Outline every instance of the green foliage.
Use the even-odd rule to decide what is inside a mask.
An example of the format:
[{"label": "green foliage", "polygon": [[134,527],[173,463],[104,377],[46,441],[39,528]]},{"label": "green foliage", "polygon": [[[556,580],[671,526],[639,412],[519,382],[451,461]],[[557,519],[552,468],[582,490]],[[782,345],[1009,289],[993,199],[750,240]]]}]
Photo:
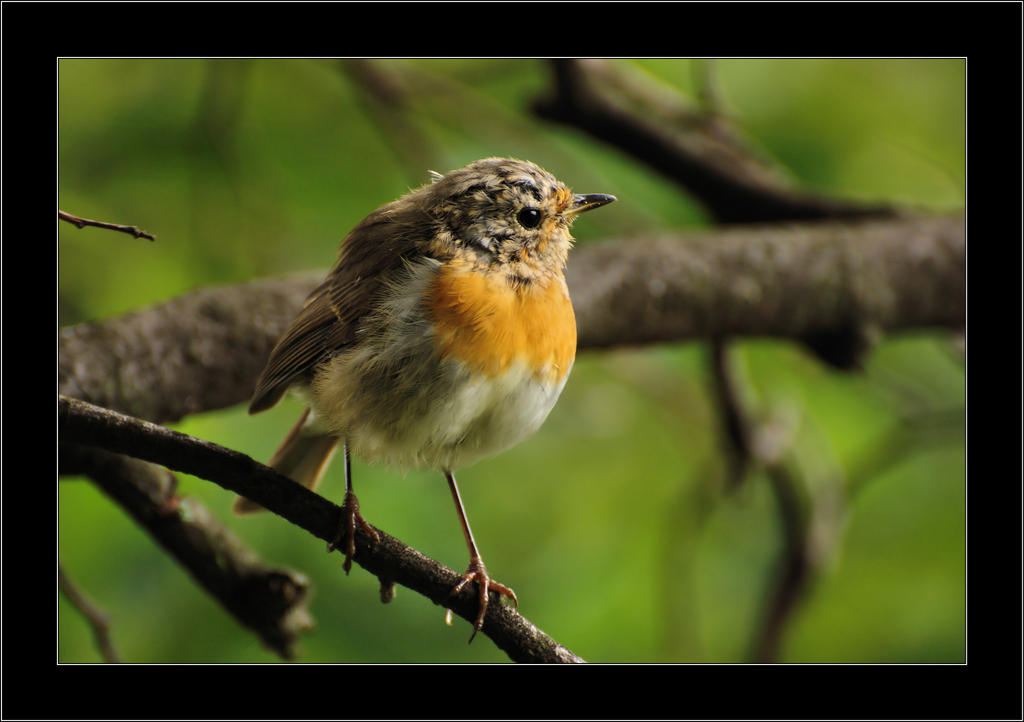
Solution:
[{"label": "green foliage", "polygon": [[[523,157],[543,165],[578,191],[614,193],[620,201],[576,224],[580,244],[706,224],[701,208],[654,172],[568,128],[549,126],[530,115],[529,105],[552,81],[543,60],[379,60],[405,84],[406,98],[382,117],[341,62],[325,60],[82,60],[59,61],[59,208],[80,216],[138,226],[158,236],[156,242],[58,223],[59,323],[105,318],[165,300],[191,289],[330,265],[339,239],[365,214],[439,172],[491,154]],[[489,571],[516,590],[525,616],[589,661],[746,661],[749,657],[783,539],[768,480],[755,472],[732,494],[724,490],[726,463],[703,343],[582,354],[559,404],[540,433],[510,452],[462,471],[459,484]],[[964,370],[961,356],[942,333],[884,340],[859,374],[838,374],[789,342],[746,341],[736,345],[741,379],[756,413],[783,417],[794,429],[794,460],[811,494],[829,490],[847,498],[813,582],[782,637],[781,661],[874,662],[962,662],[965,658],[965,533]],[[958,60],[728,60],[714,65],[722,108],[801,184],[839,196],[889,200],[937,210],[962,206],[965,181],[965,68]],[[65,569],[110,617],[114,642],[125,661],[252,662],[276,659],[216,605],[116,507],[85,481],[60,483],[58,549]],[[207,481],[181,476],[181,493],[199,499],[267,560],[305,572],[313,582],[312,612],[319,626],[302,641],[301,661],[360,662],[497,662],[506,658],[484,637],[467,646],[468,624],[445,627],[443,610],[402,587],[387,607],[379,602],[375,579],[356,566],[348,578],[319,542],[270,514],[237,519],[230,513],[231,495]],[[460,571],[468,558],[441,474],[396,472],[356,462],[355,483],[367,520]],[[289,400],[270,412],[250,418],[241,407],[187,419],[180,429],[266,461],[301,409]],[[58,658],[91,662],[100,656],[82,619],[62,597],[58,607]],[[692,97],[698,70],[691,61],[645,60],[634,64]],[[341,465],[330,470],[322,492],[341,499]],[[952,419],[922,434],[920,419]]]}]

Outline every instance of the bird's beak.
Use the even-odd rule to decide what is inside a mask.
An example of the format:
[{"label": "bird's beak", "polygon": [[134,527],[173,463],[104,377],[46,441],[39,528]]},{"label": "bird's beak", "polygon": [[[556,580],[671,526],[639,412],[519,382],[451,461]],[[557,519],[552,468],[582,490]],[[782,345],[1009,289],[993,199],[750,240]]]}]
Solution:
[{"label": "bird's beak", "polygon": [[615,196],[604,194],[588,194],[586,195],[575,195],[571,203],[564,213],[570,217],[574,217],[580,213],[602,206],[617,200]]}]

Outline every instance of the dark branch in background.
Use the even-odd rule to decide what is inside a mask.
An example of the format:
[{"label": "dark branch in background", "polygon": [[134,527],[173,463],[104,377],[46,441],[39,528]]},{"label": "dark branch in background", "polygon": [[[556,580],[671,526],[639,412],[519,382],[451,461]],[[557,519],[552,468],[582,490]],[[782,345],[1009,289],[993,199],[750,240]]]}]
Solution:
[{"label": "dark branch in background", "polygon": [[98,647],[104,660],[109,663],[116,663],[120,661],[119,657],[110,638],[108,621],[106,617],[69,578],[61,565],[58,565],[58,586],[61,592],[65,597],[83,616],[92,629]]},{"label": "dark branch in background", "polygon": [[754,421],[747,409],[747,401],[736,375],[730,346],[720,338],[711,339],[711,365],[715,398],[722,417],[729,469],[726,479],[726,487],[732,491],[740,484],[751,468],[764,470],[771,489],[778,513],[782,539],[782,544],[768,588],[760,622],[755,629],[752,656],[754,662],[777,662],[784,628],[810,582],[815,558],[809,533],[813,500],[802,498],[803,483],[799,473],[786,464],[792,441],[792,429],[783,419]]},{"label": "dark branch in background", "polygon": [[727,444],[726,455],[729,470],[726,477],[726,487],[731,490],[740,486],[752,460],[751,422],[747,417],[747,411],[741,400],[731,356],[731,347],[724,339],[717,337],[710,340],[712,381],[713,393],[722,418],[723,434]]},{"label": "dark branch in background", "polygon": [[534,107],[539,117],[575,127],[617,148],[683,186],[700,200],[719,222],[769,222],[787,220],[837,219],[891,214],[892,208],[882,204],[863,204],[831,198],[792,187],[776,169],[757,157],[721,114],[702,113],[682,103],[677,93],[663,89],[637,72],[627,75],[624,65],[594,59],[582,60],[563,59],[552,61],[555,86],[553,94],[537,101]]},{"label": "dark branch in background", "polygon": [[[894,332],[931,328],[962,329],[965,316],[965,230],[963,217],[911,217],[859,223],[814,223],[758,228],[747,227],[579,248],[572,255],[567,273],[577,315],[580,350],[674,342],[717,336],[757,336],[802,339],[843,324]],[[317,272],[238,285],[202,289],[132,314],[61,329],[58,345],[59,393],[153,421],[172,422],[190,414],[228,407],[247,400],[271,348],[324,272]]]},{"label": "dark branch in background", "polygon": [[205,589],[239,622],[255,631],[266,646],[283,658],[292,658],[299,634],[313,627],[305,604],[309,583],[303,575],[291,570],[269,566],[227,530],[198,501],[175,497],[176,479],[165,469],[136,459],[74,443],[75,433],[60,433],[59,473],[87,476],[122,507]]},{"label": "dark branch in background", "polygon": [[74,225],[79,229],[89,226],[118,231],[130,234],[137,238],[145,238],[151,241],[155,241],[155,236],[139,229],[138,227],[104,222],[81,218],[65,212],[58,210],[58,218]]},{"label": "dark branch in background", "polygon": [[[690,107],[674,89],[664,87],[627,64],[590,60],[552,60],[555,85],[553,94],[534,103],[539,116],[571,125],[647,164],[687,190],[721,223],[771,223],[783,221],[857,219],[896,216],[897,210],[889,206],[841,200],[795,188],[776,167],[759,156],[721,112],[721,100],[712,79],[710,60],[701,63],[701,108]],[[856,368],[874,337],[861,326],[841,323],[826,327],[802,339],[821,359],[840,369]]]},{"label": "dark branch in background", "polygon": [[[74,444],[93,447],[117,454],[125,454],[212,481],[230,491],[244,495],[322,540],[331,541],[335,537],[340,510],[338,506],[241,453],[159,426],[62,396],[59,401],[58,431],[62,445]],[[477,609],[476,591],[467,589],[454,598],[448,595],[462,576],[379,530],[381,540],[373,546],[365,532],[357,528],[355,561],[382,580],[383,587],[393,582],[412,589],[470,621],[475,620]],[[489,608],[482,631],[515,661],[534,662],[578,662],[583,661],[549,637],[513,609],[495,601]]]}]

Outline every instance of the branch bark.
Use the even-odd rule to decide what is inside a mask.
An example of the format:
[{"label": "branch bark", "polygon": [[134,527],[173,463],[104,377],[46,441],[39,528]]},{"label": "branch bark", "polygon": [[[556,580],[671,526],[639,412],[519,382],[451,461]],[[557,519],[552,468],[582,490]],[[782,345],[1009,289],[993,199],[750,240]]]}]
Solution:
[{"label": "branch bark", "polygon": [[570,262],[570,286],[578,313],[581,347],[588,348],[723,336],[768,336],[795,339],[814,344],[824,334],[851,327],[890,332],[932,327],[961,328],[965,317],[965,226],[963,216],[907,216],[893,219],[853,222],[843,221],[763,226],[732,226],[724,229],[587,249]]},{"label": "branch bark", "polygon": [[238,286],[202,288],[145,310],[97,322],[84,323],[61,329],[58,342],[58,393],[153,421],[175,421],[195,413],[231,406],[248,398],[272,348],[322,275],[316,273],[270,279]]},{"label": "branch bark", "polygon": [[[125,454],[212,481],[224,488],[247,497],[325,541],[333,540],[337,527],[340,507],[241,453],[147,422],[94,406],[78,400],[60,397],[58,409],[58,431],[61,443],[90,446],[117,454]],[[448,596],[462,576],[379,530],[380,541],[376,544],[357,526],[355,562],[381,579],[384,588],[391,583],[402,584],[472,622],[476,619],[477,601],[475,590],[466,589],[456,597]],[[578,662],[582,660],[536,627],[515,610],[492,598],[482,631],[515,662]]]}]

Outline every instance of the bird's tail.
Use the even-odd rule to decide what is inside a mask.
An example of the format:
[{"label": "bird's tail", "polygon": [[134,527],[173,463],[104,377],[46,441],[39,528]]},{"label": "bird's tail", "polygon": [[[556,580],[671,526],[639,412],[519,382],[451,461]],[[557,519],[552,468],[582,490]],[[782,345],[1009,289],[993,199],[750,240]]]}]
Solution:
[{"label": "bird's tail", "polygon": [[[309,422],[310,410],[307,408],[290,431],[267,465],[296,482],[312,490],[316,488],[337,448],[340,441],[339,437],[316,429]],[[237,497],[233,510],[240,515],[263,510],[262,506],[244,497]]]}]

